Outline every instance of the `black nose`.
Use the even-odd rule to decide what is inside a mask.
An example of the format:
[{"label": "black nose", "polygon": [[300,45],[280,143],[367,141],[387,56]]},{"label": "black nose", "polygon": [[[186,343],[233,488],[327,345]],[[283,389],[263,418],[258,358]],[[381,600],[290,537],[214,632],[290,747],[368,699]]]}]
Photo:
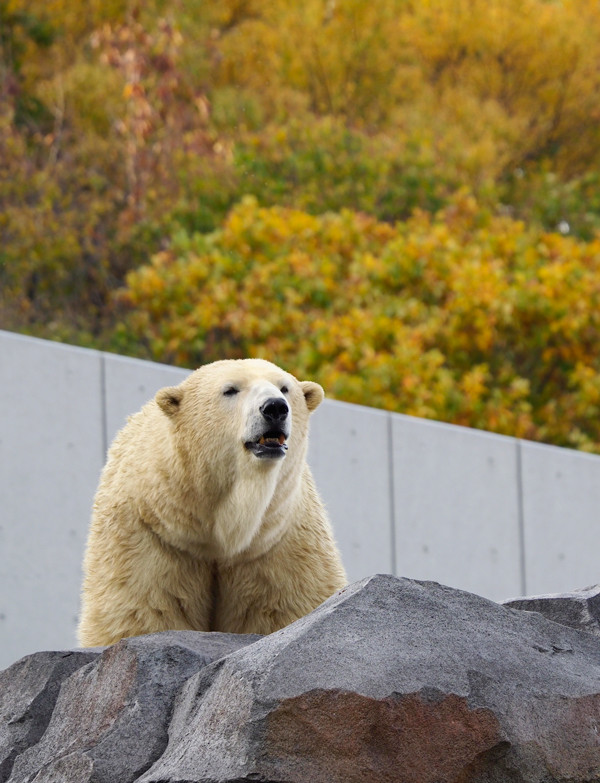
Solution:
[{"label": "black nose", "polygon": [[289,412],[289,408],[287,402],[281,398],[268,398],[259,409],[264,418],[270,423],[281,423],[286,419]]}]

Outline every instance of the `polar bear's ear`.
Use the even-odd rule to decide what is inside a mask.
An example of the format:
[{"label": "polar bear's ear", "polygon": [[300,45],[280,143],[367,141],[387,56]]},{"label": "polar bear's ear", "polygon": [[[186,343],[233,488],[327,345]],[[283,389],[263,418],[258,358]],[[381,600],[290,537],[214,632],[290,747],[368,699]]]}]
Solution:
[{"label": "polar bear's ear", "polygon": [[300,386],[304,395],[308,409],[312,412],[318,407],[323,400],[325,395],[322,387],[317,383],[310,381],[301,381]]},{"label": "polar bear's ear", "polygon": [[183,390],[179,387],[176,386],[172,387],[167,387],[158,391],[155,398],[157,403],[161,409],[166,415],[171,416],[178,410],[183,396]]}]

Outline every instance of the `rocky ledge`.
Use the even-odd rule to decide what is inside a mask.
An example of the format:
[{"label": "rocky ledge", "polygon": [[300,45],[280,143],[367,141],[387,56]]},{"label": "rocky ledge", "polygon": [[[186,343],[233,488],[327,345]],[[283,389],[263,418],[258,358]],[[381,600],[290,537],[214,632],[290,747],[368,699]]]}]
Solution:
[{"label": "rocky ledge", "polygon": [[564,596],[521,599],[514,608],[429,582],[374,575],[340,591],[311,614],[277,633],[264,637],[186,632],[170,632],[126,639],[106,649],[36,653],[0,673],[0,780],[15,783],[240,783],[245,780],[281,783],[587,783],[600,780],[600,586]]}]

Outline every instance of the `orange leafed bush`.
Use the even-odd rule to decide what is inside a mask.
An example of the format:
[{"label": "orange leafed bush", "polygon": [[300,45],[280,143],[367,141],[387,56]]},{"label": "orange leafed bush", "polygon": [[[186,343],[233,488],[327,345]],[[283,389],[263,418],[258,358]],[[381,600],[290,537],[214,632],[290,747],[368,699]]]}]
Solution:
[{"label": "orange leafed bush", "polygon": [[463,192],[444,210],[433,216],[422,211],[394,226],[350,210],[315,217],[298,210],[260,207],[254,199],[246,199],[231,211],[222,229],[210,235],[177,234],[170,248],[155,255],[150,263],[129,274],[119,301],[128,309],[120,338],[142,342],[151,358],[191,366],[225,357],[263,356],[299,375],[320,381],[332,397],[533,439],[600,452],[600,360],[597,349],[600,326],[600,239],[588,243],[528,228],[521,222],[483,212],[473,198]]},{"label": "orange leafed bush", "polygon": [[339,398],[597,451],[599,405],[597,258],[600,226],[600,9],[594,0],[471,0],[467,3],[345,0],[308,0],[300,6],[283,0],[193,0],[171,4],[156,0],[0,0],[0,63],[4,84],[0,101],[0,326],[190,365],[224,356],[263,355],[319,380]]}]

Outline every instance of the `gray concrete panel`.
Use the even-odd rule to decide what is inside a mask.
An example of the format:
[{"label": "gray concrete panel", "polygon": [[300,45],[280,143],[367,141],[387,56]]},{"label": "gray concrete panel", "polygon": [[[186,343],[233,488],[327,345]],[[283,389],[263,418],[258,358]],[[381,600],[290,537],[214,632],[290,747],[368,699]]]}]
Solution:
[{"label": "gray concrete panel", "polygon": [[106,419],[106,446],[108,447],[117,433],[125,424],[129,416],[138,411],[152,398],[160,388],[178,384],[187,377],[190,371],[166,365],[105,353],[103,357],[104,388]]},{"label": "gray concrete panel", "polygon": [[600,460],[597,456],[530,442],[521,442],[525,559],[527,577],[525,595],[567,592],[600,582]]},{"label": "gray concrete panel", "polygon": [[364,407],[326,399],[311,417],[311,423],[308,459],[320,493],[325,503],[333,524],[335,534],[350,581],[354,581],[375,573],[393,573],[393,550],[391,512],[391,477],[389,467],[389,414]]},{"label": "gray concrete panel", "polygon": [[[312,416],[309,461],[330,514],[351,581],[380,571],[438,581],[500,600],[525,594],[562,592],[599,582],[597,547],[600,500],[600,457],[328,400]],[[73,645],[79,598],[81,566],[93,498],[107,447],[130,413],[134,413],[162,387],[180,382],[189,371],[35,339],[0,331],[0,667],[31,651]]]},{"label": "gray concrete panel", "polygon": [[0,424],[0,669],[23,655],[41,649],[58,649],[74,645],[81,576],[81,565],[93,495],[103,459],[100,408],[100,353],[2,332],[0,336],[0,385],[2,402]]},{"label": "gray concrete panel", "polygon": [[517,446],[514,439],[460,427],[392,414],[395,529],[398,575],[435,581],[498,600],[512,596],[521,586],[519,509]]}]

